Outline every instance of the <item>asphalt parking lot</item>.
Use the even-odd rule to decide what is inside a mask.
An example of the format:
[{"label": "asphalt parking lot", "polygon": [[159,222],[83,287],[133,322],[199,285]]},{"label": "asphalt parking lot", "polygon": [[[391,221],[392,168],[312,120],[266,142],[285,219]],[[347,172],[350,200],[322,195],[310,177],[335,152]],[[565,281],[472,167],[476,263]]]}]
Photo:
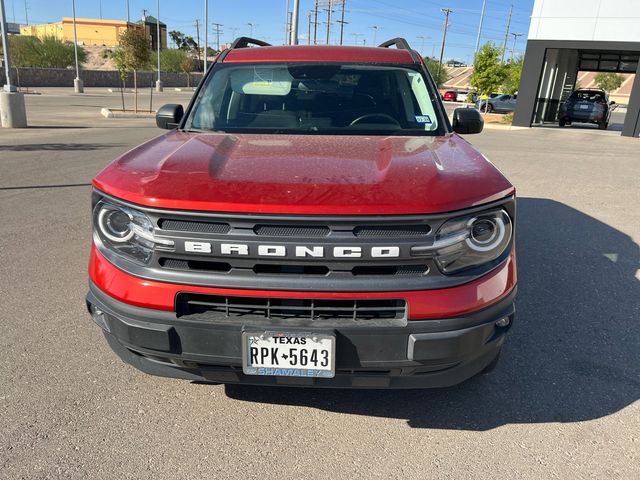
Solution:
[{"label": "asphalt parking lot", "polygon": [[[116,156],[159,133],[151,119],[105,119],[98,114],[102,106],[119,106],[119,94],[89,89],[83,96],[53,90],[26,97],[31,128],[22,131],[0,130],[0,286],[2,334],[0,338],[0,477],[8,479],[221,478],[542,479],[640,479],[640,140],[587,129],[487,129],[480,135],[467,137],[507,175],[518,189],[519,298],[517,319],[496,372],[448,389],[417,391],[339,391],[204,385],[147,376],[122,363],[111,351],[85,310],[86,269],[90,240],[90,183],[92,176]],[[188,103],[189,93],[165,92],[154,101]]]}]

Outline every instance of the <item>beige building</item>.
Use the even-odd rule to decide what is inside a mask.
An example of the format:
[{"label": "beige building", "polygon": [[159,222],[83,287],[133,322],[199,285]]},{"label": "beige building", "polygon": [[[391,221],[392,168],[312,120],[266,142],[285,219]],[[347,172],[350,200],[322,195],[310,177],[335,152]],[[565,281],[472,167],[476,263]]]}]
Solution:
[{"label": "beige building", "polygon": [[[122,32],[129,28],[144,28],[141,25],[118,20],[108,20],[81,18],[76,18],[76,24],[78,43],[83,45],[116,46],[119,44],[119,37]],[[43,38],[49,36],[65,41],[73,42],[74,38],[73,25],[73,18],[65,17],[59,22],[36,25],[21,26],[21,34]]]}]

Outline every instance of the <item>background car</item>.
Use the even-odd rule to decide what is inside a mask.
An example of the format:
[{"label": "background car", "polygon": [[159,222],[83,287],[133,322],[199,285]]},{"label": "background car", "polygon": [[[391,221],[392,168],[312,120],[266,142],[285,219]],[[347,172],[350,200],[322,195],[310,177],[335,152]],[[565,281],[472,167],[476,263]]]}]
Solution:
[{"label": "background car", "polygon": [[476,99],[476,94],[475,92],[463,91],[457,91],[457,101],[465,103],[470,101],[475,103]]},{"label": "background car", "polygon": [[445,101],[450,101],[454,102],[457,101],[458,93],[455,91],[451,90],[444,92],[443,99]]},{"label": "background car", "polygon": [[509,113],[515,110],[517,99],[517,95],[512,95],[502,94],[492,98],[480,100],[476,102],[476,108],[484,112],[486,103],[486,112]]},{"label": "background car", "polygon": [[616,104],[610,101],[607,92],[603,90],[591,89],[580,89],[573,92],[565,102],[560,106],[559,117],[559,126],[563,127],[574,122],[597,124],[600,129],[607,129],[611,113],[610,105]]}]

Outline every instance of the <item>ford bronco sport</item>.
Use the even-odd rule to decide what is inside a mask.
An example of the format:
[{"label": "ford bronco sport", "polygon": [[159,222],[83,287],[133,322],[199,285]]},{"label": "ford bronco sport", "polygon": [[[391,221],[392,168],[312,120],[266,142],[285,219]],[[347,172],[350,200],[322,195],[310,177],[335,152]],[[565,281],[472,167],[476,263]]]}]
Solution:
[{"label": "ford bronco sport", "polygon": [[93,239],[89,267],[88,309],[114,351],[126,362],[149,374],[209,382],[328,387],[402,388],[450,386],[494,367],[513,318],[516,275],[514,238],[515,190],[508,180],[459,134],[480,133],[484,121],[475,109],[457,109],[450,124],[434,83],[421,57],[401,38],[374,47],[300,46],[275,47],[243,36],[219,56],[204,77],[185,111],[181,105],[166,105],[157,112],[157,126],[172,130],[127,152],[104,169],[93,179]]}]

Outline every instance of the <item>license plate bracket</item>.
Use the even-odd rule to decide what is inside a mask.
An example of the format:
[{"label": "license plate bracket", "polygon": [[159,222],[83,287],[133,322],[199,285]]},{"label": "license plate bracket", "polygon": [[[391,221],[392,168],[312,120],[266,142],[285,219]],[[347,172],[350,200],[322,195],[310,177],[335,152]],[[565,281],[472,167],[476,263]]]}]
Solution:
[{"label": "license plate bracket", "polygon": [[278,331],[254,331],[242,333],[242,352],[243,372],[247,375],[317,378],[333,378],[335,374],[335,335],[326,333]]}]

